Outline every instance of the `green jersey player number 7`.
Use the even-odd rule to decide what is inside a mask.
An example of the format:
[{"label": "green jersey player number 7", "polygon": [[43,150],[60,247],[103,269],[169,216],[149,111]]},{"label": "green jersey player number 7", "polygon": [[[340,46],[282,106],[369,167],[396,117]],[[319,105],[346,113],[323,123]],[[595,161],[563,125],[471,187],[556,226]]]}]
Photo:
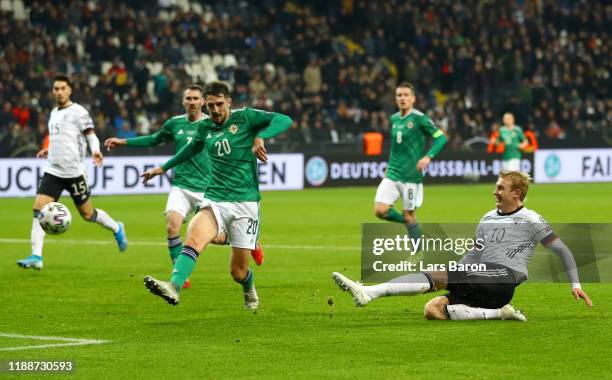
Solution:
[{"label": "green jersey player number 7", "polygon": [[265,162],[267,158],[263,140],[277,135],[288,129],[292,123],[292,119],[286,115],[249,108],[230,110],[231,100],[228,87],[221,82],[212,82],[205,87],[204,96],[210,117],[202,120],[192,141],[184,147],[172,158],[163,165],[142,174],[144,183],[206,149],[211,162],[210,180],[198,213],[192,218],[181,254],[176,261],[170,281],[161,281],[147,275],[144,280],[146,289],[173,305],[179,304],[179,290],[192,272],[200,253],[220,234],[226,233],[232,249],[230,271],[232,278],[242,286],[245,308],[258,309],[259,299],[255,290],[253,273],[249,268],[250,251],[254,249],[260,229],[259,206],[260,195],[257,174],[256,156]]}]

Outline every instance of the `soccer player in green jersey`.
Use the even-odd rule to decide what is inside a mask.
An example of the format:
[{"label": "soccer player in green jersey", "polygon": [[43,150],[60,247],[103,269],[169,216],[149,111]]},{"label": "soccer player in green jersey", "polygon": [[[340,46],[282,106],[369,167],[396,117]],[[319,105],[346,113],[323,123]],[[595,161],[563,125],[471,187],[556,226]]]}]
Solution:
[{"label": "soccer player in green jersey", "polygon": [[502,168],[505,170],[516,171],[520,171],[521,150],[528,145],[527,140],[520,126],[515,125],[514,115],[508,112],[503,115],[503,125],[499,131],[499,135],[495,144],[504,143],[505,149],[502,157],[503,161]]},{"label": "soccer player in green jersey", "polygon": [[147,275],[144,280],[147,289],[173,305],[179,304],[179,290],[194,268],[198,257],[208,244],[225,231],[232,248],[230,271],[232,279],[242,285],[245,308],[250,309],[258,309],[259,301],[254,285],[253,273],[249,268],[248,258],[250,251],[254,249],[259,231],[259,204],[260,196],[258,182],[256,157],[265,162],[267,158],[263,140],[277,135],[290,127],[292,119],[286,115],[249,108],[230,110],[231,101],[228,86],[220,82],[214,82],[207,85],[204,90],[204,97],[210,117],[202,120],[193,141],[182,148],[180,152],[163,165],[147,172],[142,175],[145,182],[179,164],[206,149],[211,161],[211,177],[198,213],[191,220],[184,246],[174,266],[170,281],[161,281]]},{"label": "soccer player in green jersey", "polygon": [[[391,151],[385,178],[381,182],[376,192],[374,212],[378,218],[406,224],[411,238],[420,238],[421,233],[416,218],[416,209],[422,205],[423,197],[422,172],[430,162],[442,149],[447,141],[444,134],[427,115],[413,107],[415,100],[414,87],[408,83],[402,83],[396,89],[395,98],[399,111],[390,117],[391,129]],[[403,213],[400,213],[393,208],[394,204],[401,196],[403,207]],[[429,135],[433,138],[433,146],[424,154],[426,139]]]},{"label": "soccer player in green jersey", "polygon": [[[173,264],[180,254],[182,247],[180,232],[183,222],[189,213],[193,211],[204,198],[204,191],[209,182],[210,162],[207,152],[203,151],[174,168],[172,182],[172,188],[168,198],[165,211],[168,247],[170,257]],[[172,117],[165,122],[159,131],[150,135],[126,139],[110,138],[105,141],[105,146],[109,150],[123,146],[138,147],[151,147],[170,142],[175,142],[177,152],[194,138],[200,122],[205,116],[202,111],[204,103],[202,86],[191,84],[183,91],[183,103],[186,113],[183,115]],[[251,252],[258,266],[263,260],[263,251],[259,245]],[[225,233],[214,240],[214,244],[225,244]],[[191,287],[188,279],[182,287],[186,288]]]}]

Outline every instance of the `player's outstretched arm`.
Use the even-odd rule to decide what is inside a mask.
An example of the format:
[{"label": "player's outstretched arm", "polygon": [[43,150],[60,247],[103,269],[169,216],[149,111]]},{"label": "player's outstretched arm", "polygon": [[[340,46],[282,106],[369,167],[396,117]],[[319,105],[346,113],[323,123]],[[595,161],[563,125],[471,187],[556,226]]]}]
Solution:
[{"label": "player's outstretched arm", "polygon": [[582,298],[588,307],[592,307],[593,304],[589,296],[581,288],[576,262],[570,250],[560,238],[555,237],[547,244],[544,245],[558,256],[562,262],[572,286],[572,294],[577,301]]},{"label": "player's outstretched arm", "polygon": [[251,116],[256,125],[264,125],[263,129],[258,132],[257,137],[264,139],[273,137],[283,132],[289,128],[293,122],[292,118],[283,114],[272,112],[265,112],[257,110],[253,110],[253,115]]},{"label": "player's outstretched arm", "polygon": [[100,150],[100,143],[97,137],[93,128],[89,128],[84,131],[85,136],[87,140],[93,157],[94,163],[97,166],[101,166],[103,162],[103,156]]},{"label": "player's outstretched arm", "polygon": [[166,171],[176,166],[201,152],[204,147],[204,143],[202,140],[196,138],[192,142],[187,144],[174,156],[161,166]]},{"label": "player's outstretched arm", "polygon": [[163,168],[161,167],[157,167],[146,172],[141,175],[143,179],[143,183],[145,184],[150,180],[155,177],[161,175],[165,172]]},{"label": "player's outstretched arm", "polygon": [[107,151],[111,151],[112,149],[127,145],[126,139],[118,138],[112,137],[114,138],[109,138],[105,140],[104,145],[107,150]]},{"label": "player's outstretched arm", "polygon": [[160,167],[155,168],[144,173],[140,176],[143,178],[143,183],[147,183],[148,181],[156,176],[160,175],[187,160],[191,157],[201,152],[204,147],[204,142],[200,139],[196,137],[192,142],[185,145],[179,152]]}]

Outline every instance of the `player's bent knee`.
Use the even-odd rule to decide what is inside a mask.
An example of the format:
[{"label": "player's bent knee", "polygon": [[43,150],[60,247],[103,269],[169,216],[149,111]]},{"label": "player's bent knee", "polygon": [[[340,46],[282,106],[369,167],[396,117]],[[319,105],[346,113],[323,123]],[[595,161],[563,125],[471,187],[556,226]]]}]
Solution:
[{"label": "player's bent knee", "polygon": [[415,224],[416,222],[416,213],[415,211],[411,211],[405,210],[403,216],[404,214],[404,218],[407,224]]},{"label": "player's bent knee", "polygon": [[94,222],[94,212],[91,210],[79,210],[79,212],[82,218],[86,221],[90,222]]},{"label": "player's bent knee", "polygon": [[424,310],[424,317],[429,320],[445,320],[446,316],[444,312],[444,308],[448,303],[447,297],[439,296],[441,297],[436,297],[431,300],[425,305]]},{"label": "player's bent knee", "polygon": [[246,278],[248,272],[248,268],[237,267],[233,267],[230,269],[230,273],[234,281],[239,282],[240,282]]},{"label": "player's bent knee", "polygon": [[177,226],[173,224],[169,223],[166,227],[167,227],[167,233],[168,237],[175,237],[179,235],[180,233],[180,226]]},{"label": "player's bent knee", "polygon": [[385,205],[386,206],[382,206],[376,205],[374,209],[374,213],[377,218],[384,219],[388,216],[387,215],[389,207]]}]

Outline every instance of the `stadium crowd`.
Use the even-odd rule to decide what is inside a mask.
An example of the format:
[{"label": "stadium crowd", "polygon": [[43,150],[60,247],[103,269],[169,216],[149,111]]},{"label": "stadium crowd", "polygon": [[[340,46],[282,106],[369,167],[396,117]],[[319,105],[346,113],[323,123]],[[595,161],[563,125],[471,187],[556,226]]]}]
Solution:
[{"label": "stadium crowd", "polygon": [[612,7],[604,2],[559,0],[463,1],[340,0],[286,1],[275,0],[198,3],[185,0],[131,1],[82,1],[0,0],[0,156],[31,155],[46,133],[46,120],[54,103],[50,93],[50,77],[57,72],[66,72],[75,78],[72,98],[91,111],[100,139],[112,136],[129,137],[153,132],[171,115],[182,112],[181,91],[187,83],[223,80],[230,84],[234,92],[234,105],[273,109],[294,117],[294,126],[276,142],[294,150],[299,144],[353,142],[365,131],[388,131],[388,116],[395,112],[394,88],[401,81],[413,82],[417,90],[417,108],[426,111],[449,136],[451,147],[459,148],[471,137],[486,137],[505,111],[514,112],[518,123],[551,144],[556,140],[576,141],[601,136],[612,120],[610,22]]}]

